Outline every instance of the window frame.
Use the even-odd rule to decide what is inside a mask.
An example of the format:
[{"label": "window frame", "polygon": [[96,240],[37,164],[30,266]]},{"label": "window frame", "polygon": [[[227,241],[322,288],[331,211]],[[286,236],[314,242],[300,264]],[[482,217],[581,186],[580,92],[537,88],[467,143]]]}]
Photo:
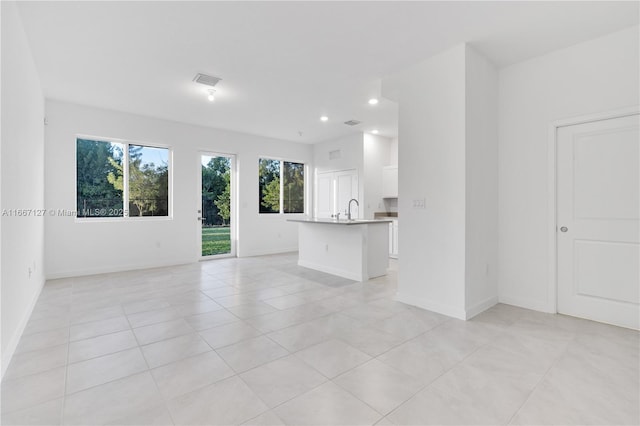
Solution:
[{"label": "window frame", "polygon": [[[260,179],[259,170],[259,165],[261,160],[274,160],[280,162],[279,187],[280,196],[279,199],[279,211],[271,213],[260,212],[260,205],[257,206],[257,212],[259,217],[271,217],[280,218],[284,216],[290,217],[301,216],[305,216],[309,209],[308,178],[309,165],[305,161],[268,155],[258,155],[257,159],[258,171],[258,184]],[[304,199],[303,204],[303,212],[299,213],[284,213],[284,199],[283,195],[284,191],[284,181],[283,177],[284,173],[284,162],[302,164],[304,173],[303,182],[304,187],[303,190]]]},{"label": "window frame", "polygon": [[[96,142],[111,143],[117,143],[123,145],[123,154],[122,158],[123,168],[123,196],[122,204],[124,212],[122,216],[112,217],[78,217],[76,211],[75,222],[79,223],[114,222],[159,221],[173,220],[173,147],[167,144],[143,142],[128,139],[124,139],[83,134],[75,134],[75,147],[76,153],[75,158],[74,179],[76,187],[74,198],[75,204],[74,211],[78,204],[78,195],[77,191],[78,179],[77,172],[78,168],[77,145],[79,139],[91,140]],[[129,216],[129,145],[153,148],[167,149],[168,153],[167,165],[168,167],[168,212],[166,216]]]}]

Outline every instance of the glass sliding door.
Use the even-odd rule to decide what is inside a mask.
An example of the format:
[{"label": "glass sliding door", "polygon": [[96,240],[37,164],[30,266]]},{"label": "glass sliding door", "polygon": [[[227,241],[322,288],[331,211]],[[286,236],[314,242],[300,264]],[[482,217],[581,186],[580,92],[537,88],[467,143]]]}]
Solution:
[{"label": "glass sliding door", "polygon": [[201,177],[200,189],[201,193],[201,204],[198,212],[200,225],[200,249],[201,257],[206,258],[220,256],[235,256],[235,203],[234,198],[235,188],[235,157],[231,155],[211,153],[201,153],[200,157]]}]

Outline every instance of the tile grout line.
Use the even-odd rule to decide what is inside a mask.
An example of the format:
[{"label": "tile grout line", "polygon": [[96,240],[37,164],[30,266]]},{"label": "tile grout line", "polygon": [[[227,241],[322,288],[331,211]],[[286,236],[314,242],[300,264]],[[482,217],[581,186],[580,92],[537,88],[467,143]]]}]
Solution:
[{"label": "tile grout line", "polygon": [[527,396],[517,409],[514,412],[510,417],[506,423],[507,425],[511,424],[511,423],[530,399],[534,392],[540,385],[544,381],[548,374],[556,365],[567,352],[569,348],[570,342],[575,340],[577,337],[577,333],[572,332],[573,335],[571,339],[567,342],[565,347],[562,351],[551,364],[544,373],[538,381],[529,392]]},{"label": "tile grout line", "polygon": [[[402,403],[396,407],[390,412],[385,415],[385,417],[389,416],[394,412],[398,410],[409,401],[414,398],[417,394],[421,392],[430,386],[434,383],[439,379],[451,371],[455,368],[460,365],[474,354],[484,348],[490,345],[490,341],[489,341],[477,346],[474,350],[469,353],[460,360],[447,369],[446,369],[440,374],[435,377],[417,391],[410,397]],[[381,360],[379,361],[382,362],[386,365],[388,364]],[[449,321],[451,321],[447,319],[443,324]],[[503,333],[504,329],[500,332]],[[388,365],[393,368],[395,367]],[[429,332],[425,332],[425,334]]]},{"label": "tile grout line", "polygon": [[[252,316],[247,318],[242,318],[238,317],[241,322],[252,328],[257,330],[258,333],[262,333],[257,336],[250,337],[223,347],[217,349],[221,349],[234,344],[239,343],[248,339],[265,336],[269,340],[281,347],[290,355],[295,356],[298,351],[293,353],[290,352],[276,341],[275,341],[270,337],[266,335],[276,331],[285,330],[300,325],[305,324],[335,315],[343,315],[344,308],[343,310],[329,312],[316,317],[311,318],[304,321],[300,323],[291,325],[278,330],[264,332],[255,328],[252,324],[247,322],[247,320],[257,318],[263,315]],[[531,389],[528,396],[520,406],[514,413],[511,417],[510,421],[520,412],[522,408],[531,397],[534,391],[539,388],[540,383],[547,377],[552,368],[554,368],[561,359],[567,352],[569,349],[569,343],[567,343],[560,354],[556,358],[553,362],[541,377],[537,383]],[[463,363],[470,357],[477,353],[480,349],[493,345],[496,341],[497,337],[482,344],[477,347],[463,358],[459,361],[458,361],[434,379],[429,383],[420,388],[416,393],[416,394],[420,392],[426,388],[432,385],[435,381],[439,379],[446,374]],[[415,336],[401,342],[393,346],[380,354],[376,356],[371,357],[367,362],[373,359],[377,359],[384,354],[404,344],[422,337],[432,331],[437,329],[447,323],[447,321],[439,323],[435,326]],[[346,374],[355,369],[360,367],[363,364],[359,364],[359,365],[351,367],[351,368],[343,372],[339,375],[333,378],[328,378],[324,376],[326,380],[321,384],[311,389],[280,404],[274,408],[278,407],[281,405],[309,392],[314,389],[325,384],[329,381],[335,385],[346,391],[347,393],[351,394],[351,392],[343,388],[333,381],[342,375],[342,374]],[[270,362],[273,362],[277,360],[283,358],[281,357],[266,362],[251,368],[250,370],[243,371],[242,373],[238,373],[233,370],[226,362],[222,357],[220,357],[225,364],[233,373],[233,375],[228,377],[230,378],[236,376],[240,377],[247,386],[249,385],[242,379],[241,374],[261,367]],[[65,366],[65,394],[63,400],[63,413],[64,411],[64,406],[66,399],[66,390],[68,374],[69,361],[69,357],[70,353],[69,348],[72,342],[70,336],[67,342],[67,362]],[[201,333],[205,331],[210,330],[227,325],[228,324],[220,324],[220,325],[213,327],[208,328],[201,331],[196,330],[192,331],[203,340]],[[139,348],[142,348],[139,341],[132,328],[126,313],[124,315],[129,325],[129,328],[132,332]],[[351,343],[339,337],[335,337],[332,333],[329,338],[330,339],[325,339],[320,342],[315,344],[320,344],[329,340],[333,337],[351,346]],[[370,303],[377,300],[384,300],[384,297],[376,297],[376,298],[364,300],[358,302],[364,304]],[[497,336],[505,335],[503,334],[512,327],[514,322],[507,327],[500,330],[500,334],[497,334]],[[325,299],[317,299],[298,306],[302,306],[315,304]],[[415,396],[414,394],[408,398],[408,399],[393,410],[389,414],[393,413],[396,409],[403,405],[409,400]],[[171,339],[175,337],[181,337],[179,336],[175,336],[173,337],[168,337],[162,340],[155,342],[148,343],[151,344],[156,343]],[[365,402],[361,400],[356,396],[352,394],[355,398],[373,409],[374,408],[370,406]],[[255,266],[257,268],[262,267],[262,264],[256,264],[251,264],[251,268]],[[217,354],[216,350],[205,340],[205,343]],[[143,357],[147,366],[147,370],[150,370],[149,365],[143,353]],[[388,416],[381,413],[374,409],[374,411],[382,415],[382,420]],[[170,320],[151,324],[149,326],[157,324],[162,324],[162,322],[169,322],[174,320]],[[197,356],[202,354],[196,354],[182,359],[187,359]],[[387,366],[397,371],[401,371],[385,363],[383,363]],[[575,341],[577,335],[573,334],[571,341]],[[190,289],[186,290],[180,294],[194,291]],[[71,325],[67,326],[67,332],[70,333]],[[260,414],[258,417],[268,411],[274,410],[269,408],[268,410]],[[157,389],[158,387],[157,383],[154,377],[154,382]],[[183,319],[187,316],[182,316],[182,317],[174,319]],[[375,329],[380,332],[386,332],[383,330]],[[315,370],[315,368],[305,363],[307,365],[311,368]],[[279,310],[275,312],[282,312],[286,310]],[[399,314],[398,313],[394,313],[392,317]],[[108,334],[113,334],[119,332],[106,333]],[[237,316],[231,312],[228,312],[232,314],[230,315]],[[87,338],[81,340],[87,340],[92,338]],[[217,383],[222,380],[212,383],[213,384]],[[277,267],[273,269],[278,270]],[[325,287],[327,285],[321,284]],[[314,290],[307,290],[310,291],[316,291]],[[333,296],[327,296],[328,298]],[[199,315],[198,313],[193,315]],[[89,359],[95,359],[94,357]],[[130,377],[132,375],[124,377]],[[197,391],[199,388],[193,391]],[[300,277],[299,279],[304,279]],[[177,362],[182,360],[177,360]],[[121,378],[116,380],[123,379]],[[378,419],[379,422],[381,419]],[[217,302],[214,300],[216,304]],[[227,309],[223,307],[223,309]],[[310,347],[315,345],[311,345]],[[121,351],[117,351],[116,353]],[[369,323],[366,324],[370,325]]]},{"label": "tile grout line", "polygon": [[[168,413],[172,423],[175,425],[175,421],[164,396],[160,390],[155,377],[152,372],[152,370],[149,365],[149,363],[143,351],[137,336],[133,330],[133,328],[131,328],[133,334],[135,339],[138,344],[138,348],[147,367],[147,371],[151,377],[157,392],[161,396],[163,405]],[[125,314],[127,321],[131,327],[131,324],[127,315]],[[127,377],[131,377],[131,375]]]},{"label": "tile grout line", "polygon": [[65,416],[67,397],[67,390],[69,367],[69,362],[71,339],[71,326],[69,326],[68,330],[67,353],[67,358],[65,368],[64,383],[62,400],[60,418],[60,424],[65,424]]}]

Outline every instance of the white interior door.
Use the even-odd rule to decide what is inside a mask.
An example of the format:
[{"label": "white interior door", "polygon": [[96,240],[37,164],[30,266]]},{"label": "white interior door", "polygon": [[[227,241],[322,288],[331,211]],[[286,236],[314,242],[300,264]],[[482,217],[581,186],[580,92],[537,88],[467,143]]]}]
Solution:
[{"label": "white interior door", "polygon": [[[316,196],[315,205],[315,216],[319,218],[330,218],[339,212],[342,219],[346,219],[346,214],[348,210],[348,202],[353,198],[358,199],[358,175],[356,170],[323,172],[317,174],[315,192]],[[359,218],[358,207],[354,202],[352,205],[352,218]]]},{"label": "white interior door", "polygon": [[318,173],[316,187],[316,217],[321,218],[330,218],[334,211],[334,200],[333,173],[329,172],[330,173]]},{"label": "white interior door", "polygon": [[[335,173],[336,185],[336,209],[345,219],[348,209],[348,204],[351,199],[358,199],[358,176],[356,170],[346,170],[348,171],[337,172]],[[351,212],[353,218],[359,218],[359,210],[357,205],[353,202]]]},{"label": "white interior door", "polygon": [[635,329],[640,326],[639,211],[640,177],[639,172],[639,115],[598,121],[559,128],[557,136],[557,186],[558,312]]}]

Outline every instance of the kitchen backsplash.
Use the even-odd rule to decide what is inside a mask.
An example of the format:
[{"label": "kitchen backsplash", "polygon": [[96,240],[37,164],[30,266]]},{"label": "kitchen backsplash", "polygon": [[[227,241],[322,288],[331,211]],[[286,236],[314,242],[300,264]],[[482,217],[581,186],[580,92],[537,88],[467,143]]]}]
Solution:
[{"label": "kitchen backsplash", "polygon": [[390,217],[393,217],[397,218],[398,216],[398,212],[374,212],[374,219]]}]

